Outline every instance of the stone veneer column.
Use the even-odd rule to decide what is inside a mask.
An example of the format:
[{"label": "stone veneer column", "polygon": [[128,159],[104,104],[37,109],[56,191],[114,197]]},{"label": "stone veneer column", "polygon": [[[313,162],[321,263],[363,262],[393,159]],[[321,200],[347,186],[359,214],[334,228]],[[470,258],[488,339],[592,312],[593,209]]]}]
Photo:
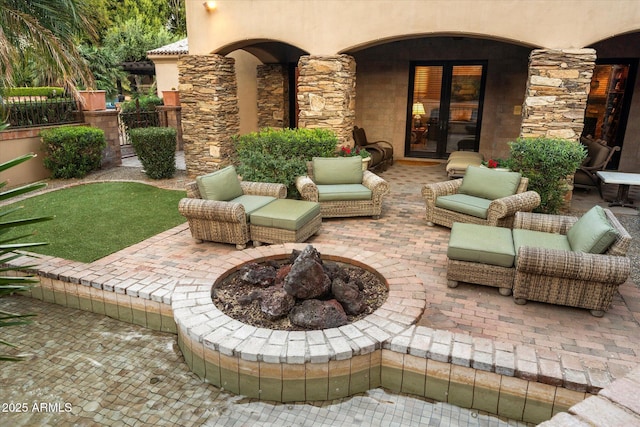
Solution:
[{"label": "stone veneer column", "polygon": [[102,129],[104,132],[107,145],[102,154],[101,167],[106,168],[122,165],[121,154],[120,137],[118,123],[118,112],[115,110],[98,110],[96,111],[82,111],[84,121],[90,126]]},{"label": "stone veneer column", "polygon": [[298,127],[303,128],[323,128],[332,130],[336,133],[340,145],[353,145],[352,131],[355,123],[355,79],[356,65],[353,57],[346,55],[338,55],[334,56],[302,56],[299,61],[299,74],[297,86],[297,97],[299,110]]},{"label": "stone veneer column", "polygon": [[185,159],[188,176],[192,177],[214,171],[231,163],[231,158],[234,152],[232,137],[239,133],[239,115],[237,95],[237,84],[235,72],[235,60],[218,55],[184,55],[178,60],[179,80],[179,88],[181,100],[183,136]]},{"label": "stone veneer column", "polygon": [[539,49],[531,51],[529,63],[529,73],[522,117],[520,137],[546,137],[578,140],[584,127],[584,117],[593,71],[595,66],[596,54],[594,49],[577,49],[557,50]]},{"label": "stone veneer column", "polygon": [[264,64],[257,67],[258,128],[261,129],[266,127],[281,128],[289,127],[289,96],[288,83],[289,81],[287,68],[281,64]]}]

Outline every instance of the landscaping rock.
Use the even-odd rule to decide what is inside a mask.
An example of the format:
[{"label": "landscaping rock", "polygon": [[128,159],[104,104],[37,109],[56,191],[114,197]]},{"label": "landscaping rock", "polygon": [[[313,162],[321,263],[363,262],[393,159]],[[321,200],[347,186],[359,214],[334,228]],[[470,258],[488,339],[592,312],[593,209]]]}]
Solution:
[{"label": "landscaping rock", "polygon": [[249,284],[261,287],[268,287],[275,284],[276,274],[276,270],[273,266],[267,265],[262,265],[255,263],[250,263],[241,268],[240,276],[243,281]]},{"label": "landscaping rock", "polygon": [[282,287],[277,286],[261,292],[260,301],[260,310],[271,320],[279,319],[287,315],[294,306],[296,302],[295,298],[287,293]]},{"label": "landscaping rock", "polygon": [[304,256],[301,254],[292,265],[291,270],[284,280],[284,288],[286,292],[295,297],[301,299],[309,299],[321,297],[329,292],[331,285],[331,280],[324,271],[322,265],[315,260],[313,256]]},{"label": "landscaping rock", "polygon": [[332,283],[331,291],[336,300],[341,303],[346,313],[352,315],[360,314],[365,308],[364,300],[356,283],[346,282],[339,278],[335,278]]},{"label": "landscaping rock", "polygon": [[304,328],[311,329],[325,329],[343,326],[349,322],[346,314],[341,304],[334,299],[326,301],[314,299],[309,299],[304,301],[299,305],[294,307],[289,314],[289,319],[291,323]]}]

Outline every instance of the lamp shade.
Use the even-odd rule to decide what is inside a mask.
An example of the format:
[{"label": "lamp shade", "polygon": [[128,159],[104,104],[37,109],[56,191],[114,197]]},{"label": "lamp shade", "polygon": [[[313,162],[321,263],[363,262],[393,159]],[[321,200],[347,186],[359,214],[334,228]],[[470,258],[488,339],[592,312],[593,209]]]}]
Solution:
[{"label": "lamp shade", "polygon": [[419,102],[415,102],[412,107],[412,115],[415,116],[420,116],[426,114],[423,103]]}]

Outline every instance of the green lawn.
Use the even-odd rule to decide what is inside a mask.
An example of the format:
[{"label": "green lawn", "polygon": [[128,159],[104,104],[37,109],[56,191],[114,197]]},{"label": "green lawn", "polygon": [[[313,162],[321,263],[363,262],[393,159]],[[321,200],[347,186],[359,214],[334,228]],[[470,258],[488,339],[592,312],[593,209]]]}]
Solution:
[{"label": "green lawn", "polygon": [[[28,229],[36,234],[20,240],[20,242],[48,242],[48,245],[31,249],[32,252],[83,262],[91,262],[139,242],[186,221],[178,212],[178,201],[187,194],[183,191],[160,189],[154,186],[137,183],[110,182],[87,184],[51,192],[26,199],[10,206],[25,206],[19,211],[10,215],[11,219],[56,215],[54,220],[22,227],[16,230],[11,230],[6,236],[26,234]],[[4,206],[2,211],[10,207]]]}]

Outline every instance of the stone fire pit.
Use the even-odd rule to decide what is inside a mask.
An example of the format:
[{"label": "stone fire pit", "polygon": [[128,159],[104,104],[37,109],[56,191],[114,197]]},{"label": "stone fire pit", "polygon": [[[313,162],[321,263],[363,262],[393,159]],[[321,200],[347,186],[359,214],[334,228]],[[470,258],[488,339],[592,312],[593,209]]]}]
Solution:
[{"label": "stone fire pit", "polygon": [[205,380],[226,390],[249,397],[278,401],[308,401],[333,399],[363,392],[379,386],[382,354],[390,339],[401,334],[415,324],[425,309],[426,295],[422,281],[400,259],[390,259],[373,252],[361,251],[352,254],[350,248],[330,245],[315,245],[324,260],[357,266],[378,275],[389,288],[387,300],[376,311],[360,320],[340,327],[308,331],[290,331],[274,330],[247,325],[226,315],[215,306],[211,298],[212,290],[218,283],[248,264],[287,259],[293,250],[304,250],[305,244],[286,244],[260,247],[237,252],[224,259],[212,277],[184,280],[177,285],[172,295],[172,309],[178,332],[178,344],[191,370]]}]

